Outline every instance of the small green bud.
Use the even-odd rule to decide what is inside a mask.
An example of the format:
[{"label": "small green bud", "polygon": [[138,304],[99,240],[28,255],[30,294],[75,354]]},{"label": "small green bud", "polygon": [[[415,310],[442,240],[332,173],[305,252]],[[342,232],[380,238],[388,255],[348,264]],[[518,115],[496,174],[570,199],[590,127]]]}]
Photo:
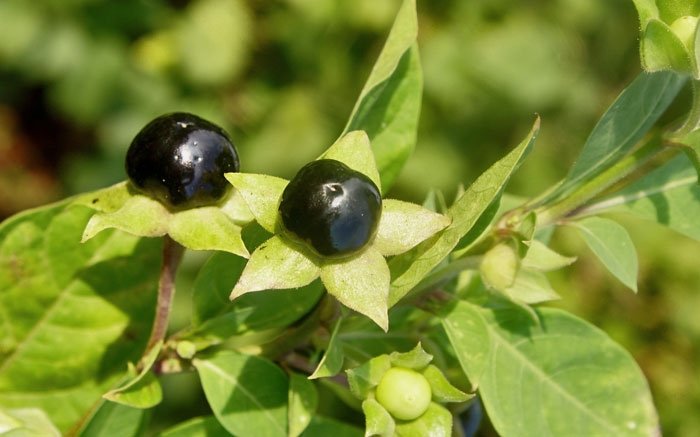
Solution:
[{"label": "small green bud", "polygon": [[489,287],[498,290],[505,290],[513,284],[520,266],[520,260],[514,248],[505,243],[501,243],[490,249],[484,256],[480,265],[480,273],[485,284]]},{"label": "small green bud", "polygon": [[421,416],[427,409],[431,401],[432,395],[431,388],[427,380],[422,374],[410,369],[399,367],[393,367],[385,372],[376,390],[376,399],[394,418],[402,420],[412,420]]},{"label": "small green bud", "polygon": [[682,16],[674,21],[670,26],[671,29],[674,33],[683,43],[691,51],[694,44],[696,31],[698,24],[698,17],[690,16]]}]

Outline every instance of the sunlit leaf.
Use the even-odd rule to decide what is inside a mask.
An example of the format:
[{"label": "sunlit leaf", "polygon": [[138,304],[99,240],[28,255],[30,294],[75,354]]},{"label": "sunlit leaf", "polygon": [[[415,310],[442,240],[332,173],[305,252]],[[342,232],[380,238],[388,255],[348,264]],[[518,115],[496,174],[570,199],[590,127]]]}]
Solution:
[{"label": "sunlit leaf", "polygon": [[582,150],[562,184],[549,198],[565,196],[587,179],[603,171],[631,150],[644,136],[668,107],[680,90],[686,79],[682,76],[673,72],[660,72],[656,73],[641,73],[617,98],[599,121],[589,136]]},{"label": "sunlit leaf", "polygon": [[615,221],[599,217],[591,217],[572,223],[589,247],[607,269],[625,285],[636,292],[637,288],[638,260],[635,247],[626,229]]},{"label": "sunlit leaf", "polygon": [[289,426],[289,437],[296,437],[300,435],[309,424],[316,411],[318,400],[318,394],[313,382],[309,380],[306,376],[291,372],[289,384],[288,420]]},{"label": "sunlit leaf", "polygon": [[415,145],[422,90],[422,74],[416,42],[417,32],[417,21],[415,0],[405,0],[402,4],[388,38],[358,99],[344,131],[363,130],[369,135],[382,181],[381,187],[385,191],[389,189]]},{"label": "sunlit leaf", "polygon": [[658,433],[658,421],[646,380],[631,356],[599,329],[561,310],[543,308],[537,310],[542,322],[539,326],[530,325],[526,315],[517,309],[479,310],[488,322],[488,331],[492,346],[487,353],[486,365],[480,381],[479,392],[489,417],[500,435],[590,435],[649,436]]},{"label": "sunlit leaf", "polygon": [[458,243],[463,236],[477,223],[482,214],[487,211],[493,202],[497,201],[510,177],[517,169],[531,148],[539,128],[539,119],[537,119],[530,133],[516,148],[503,158],[494,164],[479,177],[450,208],[448,214],[453,222],[446,228],[435,236],[423,242],[410,251],[395,257],[389,263],[392,278],[389,302],[389,306],[393,306],[429,273],[436,266],[443,260]]},{"label": "sunlit leaf", "polygon": [[137,437],[144,434],[148,423],[149,413],[147,410],[136,408],[106,400],[103,400],[97,409],[77,435],[88,437],[111,437],[117,435],[127,437]]},{"label": "sunlit leaf", "polygon": [[447,335],[459,362],[474,390],[479,386],[482,376],[487,368],[491,345],[491,341],[486,322],[476,307],[466,302],[454,302],[440,312],[441,324]]},{"label": "sunlit leaf", "polygon": [[678,156],[663,166],[651,172],[615,195],[593,204],[584,211],[588,214],[606,211],[628,213],[641,218],[657,222],[694,239],[700,240],[700,201],[700,186],[697,182],[697,174],[693,166],[685,156]]},{"label": "sunlit leaf", "polygon": [[122,233],[104,232],[84,244],[79,242],[87,221],[94,211],[81,206],[68,206],[65,202],[22,213],[0,224],[0,305],[3,309],[0,326],[0,405],[11,408],[36,407],[43,409],[62,432],[66,432],[98,402],[102,394],[114,386],[125,370],[127,362],[136,362],[143,352],[153,318],[162,242],[154,239],[139,239]]},{"label": "sunlit leaf", "polygon": [[288,380],[283,371],[272,363],[262,358],[244,355],[229,351],[221,351],[212,356],[193,360],[193,364],[198,371],[207,400],[219,422],[230,432],[238,436],[275,436],[286,435],[287,429]]},{"label": "sunlit leaf", "polygon": [[19,409],[12,409],[6,410],[0,409],[0,435],[11,437],[60,437],[61,434],[48,417],[42,410],[35,408],[21,408]]}]

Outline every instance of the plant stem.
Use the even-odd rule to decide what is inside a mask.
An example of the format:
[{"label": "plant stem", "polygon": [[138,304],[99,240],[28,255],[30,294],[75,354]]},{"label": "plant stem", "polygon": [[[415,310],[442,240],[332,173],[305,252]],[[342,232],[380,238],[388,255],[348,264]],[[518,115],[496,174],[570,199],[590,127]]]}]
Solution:
[{"label": "plant stem", "polygon": [[169,317],[175,292],[175,276],[185,248],[166,235],[163,244],[163,260],[160,273],[156,311],[153,326],[149,340],[147,344],[145,355],[161,341],[165,338],[169,322]]},{"label": "plant stem", "polygon": [[538,227],[543,227],[555,223],[564,218],[569,216],[583,206],[594,197],[604,192],[625,177],[645,166],[652,160],[665,162],[680,150],[676,147],[672,147],[661,143],[658,138],[653,138],[634,152],[619,161],[611,167],[585,183],[568,196],[553,204],[544,206],[536,210]]}]

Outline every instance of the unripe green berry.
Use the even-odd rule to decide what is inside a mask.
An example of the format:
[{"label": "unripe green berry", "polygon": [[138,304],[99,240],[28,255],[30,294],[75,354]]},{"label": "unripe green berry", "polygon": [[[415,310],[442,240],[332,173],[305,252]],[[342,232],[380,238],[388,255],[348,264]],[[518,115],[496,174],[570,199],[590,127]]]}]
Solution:
[{"label": "unripe green berry", "polygon": [[689,50],[693,48],[699,17],[689,16],[682,16],[674,21],[670,26],[671,29],[674,33],[683,43]]},{"label": "unripe green berry", "polygon": [[505,243],[501,243],[490,249],[484,256],[480,265],[480,271],[482,279],[488,287],[498,290],[504,290],[513,285],[520,265],[520,260],[514,248]]},{"label": "unripe green berry", "polygon": [[427,380],[422,374],[410,369],[398,367],[393,367],[384,374],[376,390],[376,399],[394,418],[402,420],[412,420],[421,416],[427,409],[431,401],[432,393],[431,388]]}]

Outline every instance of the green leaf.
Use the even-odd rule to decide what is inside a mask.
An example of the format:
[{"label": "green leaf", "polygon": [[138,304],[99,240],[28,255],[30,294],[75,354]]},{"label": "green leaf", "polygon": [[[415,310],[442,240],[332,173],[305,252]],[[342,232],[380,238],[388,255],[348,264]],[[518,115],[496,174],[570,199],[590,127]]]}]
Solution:
[{"label": "green leaf", "polygon": [[323,264],[320,274],[322,281],[328,292],[344,305],[370,318],[386,332],[388,328],[387,300],[388,296],[390,275],[388,266],[384,258],[377,250],[370,246],[361,253],[350,259],[334,262],[330,261]]},{"label": "green leaf", "polygon": [[342,136],[321,155],[318,159],[333,159],[344,163],[349,167],[366,175],[381,189],[381,183],[375,160],[367,133],[363,131],[351,131]]},{"label": "green leaf", "polygon": [[382,213],[377,233],[373,245],[385,256],[393,256],[407,251],[449,225],[451,221],[449,217],[433,212],[416,204],[390,199],[383,199]]},{"label": "green leaf", "polygon": [[446,437],[452,435],[452,428],[453,418],[451,413],[444,407],[434,402],[432,402],[424,414],[417,419],[407,422],[398,422],[396,428],[396,436],[401,437],[445,436]]},{"label": "green leaf", "polygon": [[278,206],[282,193],[289,182],[287,180],[267,175],[239,173],[226,173],[225,177],[238,191],[242,196],[255,219],[264,229],[271,233],[275,233],[278,214]]},{"label": "green leaf", "polygon": [[655,221],[689,237],[700,240],[700,201],[700,186],[697,182],[697,173],[685,156],[678,156],[663,166],[651,172],[644,177],[630,185],[616,195],[600,201],[586,209],[586,213],[595,213],[604,211],[617,212],[625,212],[644,219]]},{"label": "green leaf", "polygon": [[289,289],[302,287],[310,283],[319,276],[321,269],[304,254],[300,252],[279,236],[275,235],[256,249],[252,255],[230,295],[231,301],[246,293],[264,290]]},{"label": "green leaf", "polygon": [[642,65],[645,70],[651,72],[665,70],[674,70],[680,72],[693,72],[693,59],[685,45],[667,24],[657,19],[651,19],[646,26],[642,34],[640,45],[640,49]]},{"label": "green leaf", "polygon": [[527,304],[536,304],[560,299],[560,297],[552,287],[546,276],[541,272],[527,268],[521,268],[516,276],[514,284],[502,291],[504,294],[513,300]]},{"label": "green leaf", "polygon": [[564,256],[556,252],[538,240],[528,241],[529,249],[521,264],[522,268],[545,272],[557,270],[570,265],[578,258]]},{"label": "green leaf", "polygon": [[473,391],[478,387],[483,375],[487,368],[491,345],[491,341],[486,322],[481,314],[475,306],[466,302],[457,301],[442,309],[439,314],[442,326],[445,331],[460,364],[471,384]]},{"label": "green leaf", "polygon": [[307,428],[302,435],[304,437],[324,437],[328,436],[339,437],[363,437],[364,433],[363,430],[343,422],[319,415],[315,415]]},{"label": "green leaf", "polygon": [[232,301],[228,300],[232,286],[237,280],[245,265],[245,259],[223,252],[217,252],[210,257],[197,274],[193,290],[193,324],[195,328],[193,334],[198,337],[207,337],[216,342],[221,342],[231,336],[254,330],[263,330],[284,327],[292,323],[308,312],[318,301],[324,292],[320,281],[315,281],[301,289],[261,291],[244,295]]},{"label": "green leaf", "polygon": [[149,415],[147,411],[139,408],[134,408],[107,400],[103,400],[100,405],[84,426],[78,433],[79,436],[94,437],[110,437],[114,436],[135,437],[144,435],[146,430]]},{"label": "green leaf", "polygon": [[142,366],[141,371],[137,373],[135,368],[131,364],[129,368],[129,380],[124,384],[118,388],[110,391],[103,395],[105,399],[132,407],[137,408],[150,408],[160,403],[162,399],[162,390],[159,382],[151,371],[154,364],[162,349],[163,345],[161,340],[142,358],[141,362]]},{"label": "green leaf", "polygon": [[631,356],[599,329],[561,310],[542,308],[537,311],[542,322],[539,326],[530,325],[526,315],[517,309],[491,310],[479,310],[488,322],[489,337],[492,345],[487,354],[486,371],[482,375],[479,392],[489,417],[500,435],[562,435],[649,436],[658,433],[657,417],[646,380]]},{"label": "green leaf", "polygon": [[415,370],[420,370],[424,368],[432,361],[433,357],[425,351],[419,342],[413,349],[408,352],[403,353],[397,352],[392,352],[389,356],[393,366],[403,367]]},{"label": "green leaf", "polygon": [[313,373],[309,378],[312,379],[328,377],[334,376],[341,371],[343,365],[344,359],[342,344],[338,335],[341,326],[344,320],[344,317],[339,317],[336,321],[325,350],[324,355]]},{"label": "green leaf", "polygon": [[204,207],[178,211],[170,211],[158,201],[133,191],[127,182],[123,182],[107,188],[79,196],[74,200],[75,204],[87,206],[98,211],[90,220],[84,230],[82,241],[87,241],[104,230],[114,228],[136,236],[147,237],[159,237],[167,234],[181,245],[194,250],[223,250],[245,257],[250,256],[241,238],[240,222],[251,217],[246,208],[241,206],[242,198],[233,194],[222,207]]},{"label": "green leaf", "polygon": [[207,400],[219,422],[230,432],[238,436],[278,436],[287,434],[287,416],[288,382],[286,375],[280,368],[263,358],[239,354],[231,351],[221,351],[212,356],[193,360],[193,364],[198,371]]},{"label": "green leaf", "polygon": [[607,169],[621,157],[628,153],[650,129],[674,99],[685,81],[684,77],[673,72],[660,72],[656,73],[641,73],[618,97],[595,126],[577,159],[562,184],[549,198],[557,196],[564,197],[586,180]]},{"label": "green leaf", "polygon": [[423,80],[416,41],[417,33],[417,21],[415,0],[404,0],[385,44],[359,96],[344,132],[356,130],[365,130],[371,141],[382,182],[381,186],[384,191],[388,190],[415,147],[418,119],[420,111]]},{"label": "green leaf", "polygon": [[290,374],[289,388],[288,415],[289,431],[288,435],[291,437],[296,437],[300,435],[309,424],[313,416],[315,415],[318,402],[318,394],[315,386],[306,376],[294,373]]},{"label": "green leaf", "polygon": [[354,395],[360,399],[364,399],[368,398],[374,389],[379,383],[384,375],[384,373],[392,367],[391,358],[385,354],[371,359],[362,365],[353,369],[348,369],[346,372],[350,389]]},{"label": "green leaf", "polygon": [[80,244],[80,238],[92,211],[81,206],[67,206],[67,201],[16,215],[0,225],[0,306],[3,310],[0,320],[0,406],[12,408],[35,407],[43,409],[62,432],[66,432],[100,400],[101,395],[113,386],[125,371],[127,362],[138,360],[142,354],[153,319],[162,242],[153,239],[143,240],[121,233],[105,232],[84,244]]},{"label": "green leaf", "polygon": [[392,258],[389,264],[392,278],[389,301],[389,306],[393,306],[417,284],[450,253],[460,240],[477,222],[483,213],[487,211],[493,202],[497,201],[510,177],[519,166],[531,148],[539,128],[539,117],[529,134],[516,148],[503,158],[494,164],[475,181],[451,207],[448,214],[452,220],[451,224],[435,236],[423,242],[410,251]]},{"label": "green leaf", "polygon": [[159,435],[159,437],[229,437],[230,433],[224,428],[214,416],[208,416],[191,419],[166,430]]},{"label": "green leaf", "polygon": [[384,437],[390,437],[394,436],[396,424],[389,412],[378,402],[374,398],[365,399],[362,404],[362,409],[365,416],[365,435],[371,436],[378,435]]},{"label": "green leaf", "polygon": [[61,434],[48,417],[41,409],[33,408],[22,408],[20,409],[0,410],[0,435],[11,437],[60,437]]},{"label": "green leaf", "polygon": [[613,220],[599,217],[590,217],[571,223],[579,232],[588,246],[608,270],[625,285],[636,292],[637,288],[638,260],[634,245],[626,229]]}]

